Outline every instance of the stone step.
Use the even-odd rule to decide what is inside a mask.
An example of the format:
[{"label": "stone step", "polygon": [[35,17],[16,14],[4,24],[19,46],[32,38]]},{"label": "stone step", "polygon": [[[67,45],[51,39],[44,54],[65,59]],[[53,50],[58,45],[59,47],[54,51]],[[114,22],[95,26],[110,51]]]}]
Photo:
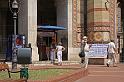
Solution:
[{"label": "stone step", "polygon": [[[52,65],[50,61],[35,61],[36,62],[32,62],[32,64],[29,65],[37,66],[41,66]],[[79,61],[62,61],[62,64],[65,65],[73,65],[71,64],[75,65],[73,64],[79,64],[81,62]],[[12,67],[12,63],[10,62],[5,62],[9,65],[10,69]],[[17,64],[17,68],[21,67],[21,64]],[[56,63],[58,63],[56,59],[55,62]]]},{"label": "stone step", "polygon": [[[32,64],[51,64],[51,61],[35,61],[37,62],[33,62]],[[79,64],[80,61],[62,61],[63,64]],[[57,63],[57,61],[54,62]]]}]

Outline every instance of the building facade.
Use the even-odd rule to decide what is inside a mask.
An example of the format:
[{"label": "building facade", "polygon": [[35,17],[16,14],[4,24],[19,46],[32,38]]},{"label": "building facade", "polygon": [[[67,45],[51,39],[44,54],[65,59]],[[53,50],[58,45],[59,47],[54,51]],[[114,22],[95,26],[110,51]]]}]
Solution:
[{"label": "building facade", "polygon": [[[114,40],[118,49],[118,51],[120,55],[118,60],[119,60],[123,61],[124,57],[123,50],[124,45],[124,41],[123,36],[124,36],[123,29],[124,29],[123,24],[124,20],[123,22],[124,17],[122,16],[123,14],[123,4],[122,6],[123,1],[121,0],[19,0],[18,24],[17,30],[18,34],[25,35],[26,37],[26,44],[31,43],[32,51],[32,60],[35,61],[39,61],[40,59],[39,51],[38,51],[40,47],[39,48],[37,44],[38,42],[38,37],[42,37],[40,38],[46,37],[45,40],[43,39],[39,41],[43,42],[41,41],[47,41],[46,38],[51,37],[49,33],[41,33],[41,31],[38,31],[37,28],[40,25],[44,25],[44,24],[56,26],[62,26],[67,29],[65,30],[59,30],[55,31],[57,34],[56,43],[60,41],[64,44],[62,45],[67,49],[63,52],[64,54],[64,59],[67,60],[71,61],[72,60],[79,61],[80,57],[79,59],[78,53],[80,52],[81,44],[81,40],[84,35],[88,36],[88,41],[92,44],[107,44],[111,38],[112,39]],[[10,14],[10,12],[8,4],[8,0],[1,0],[0,3],[1,4],[0,9],[0,16],[3,21],[0,21],[1,36],[0,37],[1,41],[5,44],[4,42],[4,38],[7,38],[8,35],[12,34],[13,30],[12,14]],[[92,62],[93,61],[99,59],[104,61],[104,58],[93,58]],[[3,46],[1,43],[1,52],[5,52],[6,51],[2,50]],[[2,13],[6,13],[7,14],[2,14]],[[45,36],[40,36],[43,35]]]}]

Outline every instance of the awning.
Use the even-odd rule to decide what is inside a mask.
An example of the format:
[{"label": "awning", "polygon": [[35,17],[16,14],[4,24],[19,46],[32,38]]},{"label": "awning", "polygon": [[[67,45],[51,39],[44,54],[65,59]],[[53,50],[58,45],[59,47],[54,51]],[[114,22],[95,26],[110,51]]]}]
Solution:
[{"label": "awning", "polygon": [[61,26],[38,26],[38,29],[49,30],[64,30],[67,29]]}]

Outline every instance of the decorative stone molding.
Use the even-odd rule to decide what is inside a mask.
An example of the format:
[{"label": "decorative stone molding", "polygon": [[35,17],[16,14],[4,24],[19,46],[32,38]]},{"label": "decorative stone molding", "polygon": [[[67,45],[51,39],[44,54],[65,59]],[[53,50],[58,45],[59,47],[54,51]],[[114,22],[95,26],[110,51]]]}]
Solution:
[{"label": "decorative stone molding", "polygon": [[96,11],[106,11],[106,8],[91,8],[93,9],[89,9],[87,13],[90,13]]},{"label": "decorative stone molding", "polygon": [[73,31],[72,36],[72,46],[75,47],[77,46],[76,41],[76,35],[77,23],[77,0],[73,0],[72,4],[73,2],[72,9],[73,12],[72,17],[72,33]]},{"label": "decorative stone molding", "polygon": [[[72,12],[73,10],[72,17],[72,46],[75,48],[80,47],[80,45],[82,34],[82,30],[83,26],[82,28],[83,25],[81,23],[81,9],[80,8],[81,4],[80,6],[81,2],[80,0],[73,0],[72,5],[73,3],[72,8]],[[82,12],[82,14],[83,14],[83,13]]]},{"label": "decorative stone molding", "polygon": [[115,37],[114,33],[115,29],[114,31],[115,25],[115,7],[116,3],[115,5],[116,0],[109,0],[109,9],[108,9],[110,17],[111,24],[110,25],[110,29],[111,27],[110,33],[111,39],[114,39]]}]

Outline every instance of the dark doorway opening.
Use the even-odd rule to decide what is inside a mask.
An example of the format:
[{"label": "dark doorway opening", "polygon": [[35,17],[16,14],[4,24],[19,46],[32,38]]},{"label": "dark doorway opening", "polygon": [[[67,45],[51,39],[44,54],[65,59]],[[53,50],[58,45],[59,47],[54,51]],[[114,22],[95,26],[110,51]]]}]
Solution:
[{"label": "dark doorway opening", "polygon": [[[38,10],[37,21],[38,25],[47,25],[56,26],[57,24],[56,18],[57,20],[56,9],[55,0],[38,0]],[[44,60],[48,60],[50,56],[49,52],[51,51],[49,50],[52,42],[53,37],[54,39],[54,35],[53,33],[55,32],[51,31],[48,31],[47,33],[42,30],[43,31],[38,31],[38,33],[42,33],[42,35],[38,35],[38,39],[37,42],[38,46],[39,58],[40,61]]]},{"label": "dark doorway opening", "polygon": [[11,35],[12,35],[14,31],[13,22],[13,17],[12,19],[13,15],[10,10],[8,4],[8,0],[0,0],[0,59],[3,59],[8,58],[6,59],[11,60],[12,50],[11,51],[12,47],[12,42]]},{"label": "dark doorway opening", "polygon": [[[118,7],[121,9],[120,12],[121,13],[120,16],[121,14],[120,19],[122,21],[119,21],[120,27],[118,25],[118,31],[119,43],[120,43],[119,46],[119,50],[120,58],[120,62],[124,62],[124,0],[117,0]],[[118,17],[118,19],[119,19],[119,18]]]},{"label": "dark doorway opening", "polygon": [[38,20],[38,25],[56,25],[56,19],[57,15],[56,17],[56,11],[55,0],[38,0],[38,15],[37,22]]}]

